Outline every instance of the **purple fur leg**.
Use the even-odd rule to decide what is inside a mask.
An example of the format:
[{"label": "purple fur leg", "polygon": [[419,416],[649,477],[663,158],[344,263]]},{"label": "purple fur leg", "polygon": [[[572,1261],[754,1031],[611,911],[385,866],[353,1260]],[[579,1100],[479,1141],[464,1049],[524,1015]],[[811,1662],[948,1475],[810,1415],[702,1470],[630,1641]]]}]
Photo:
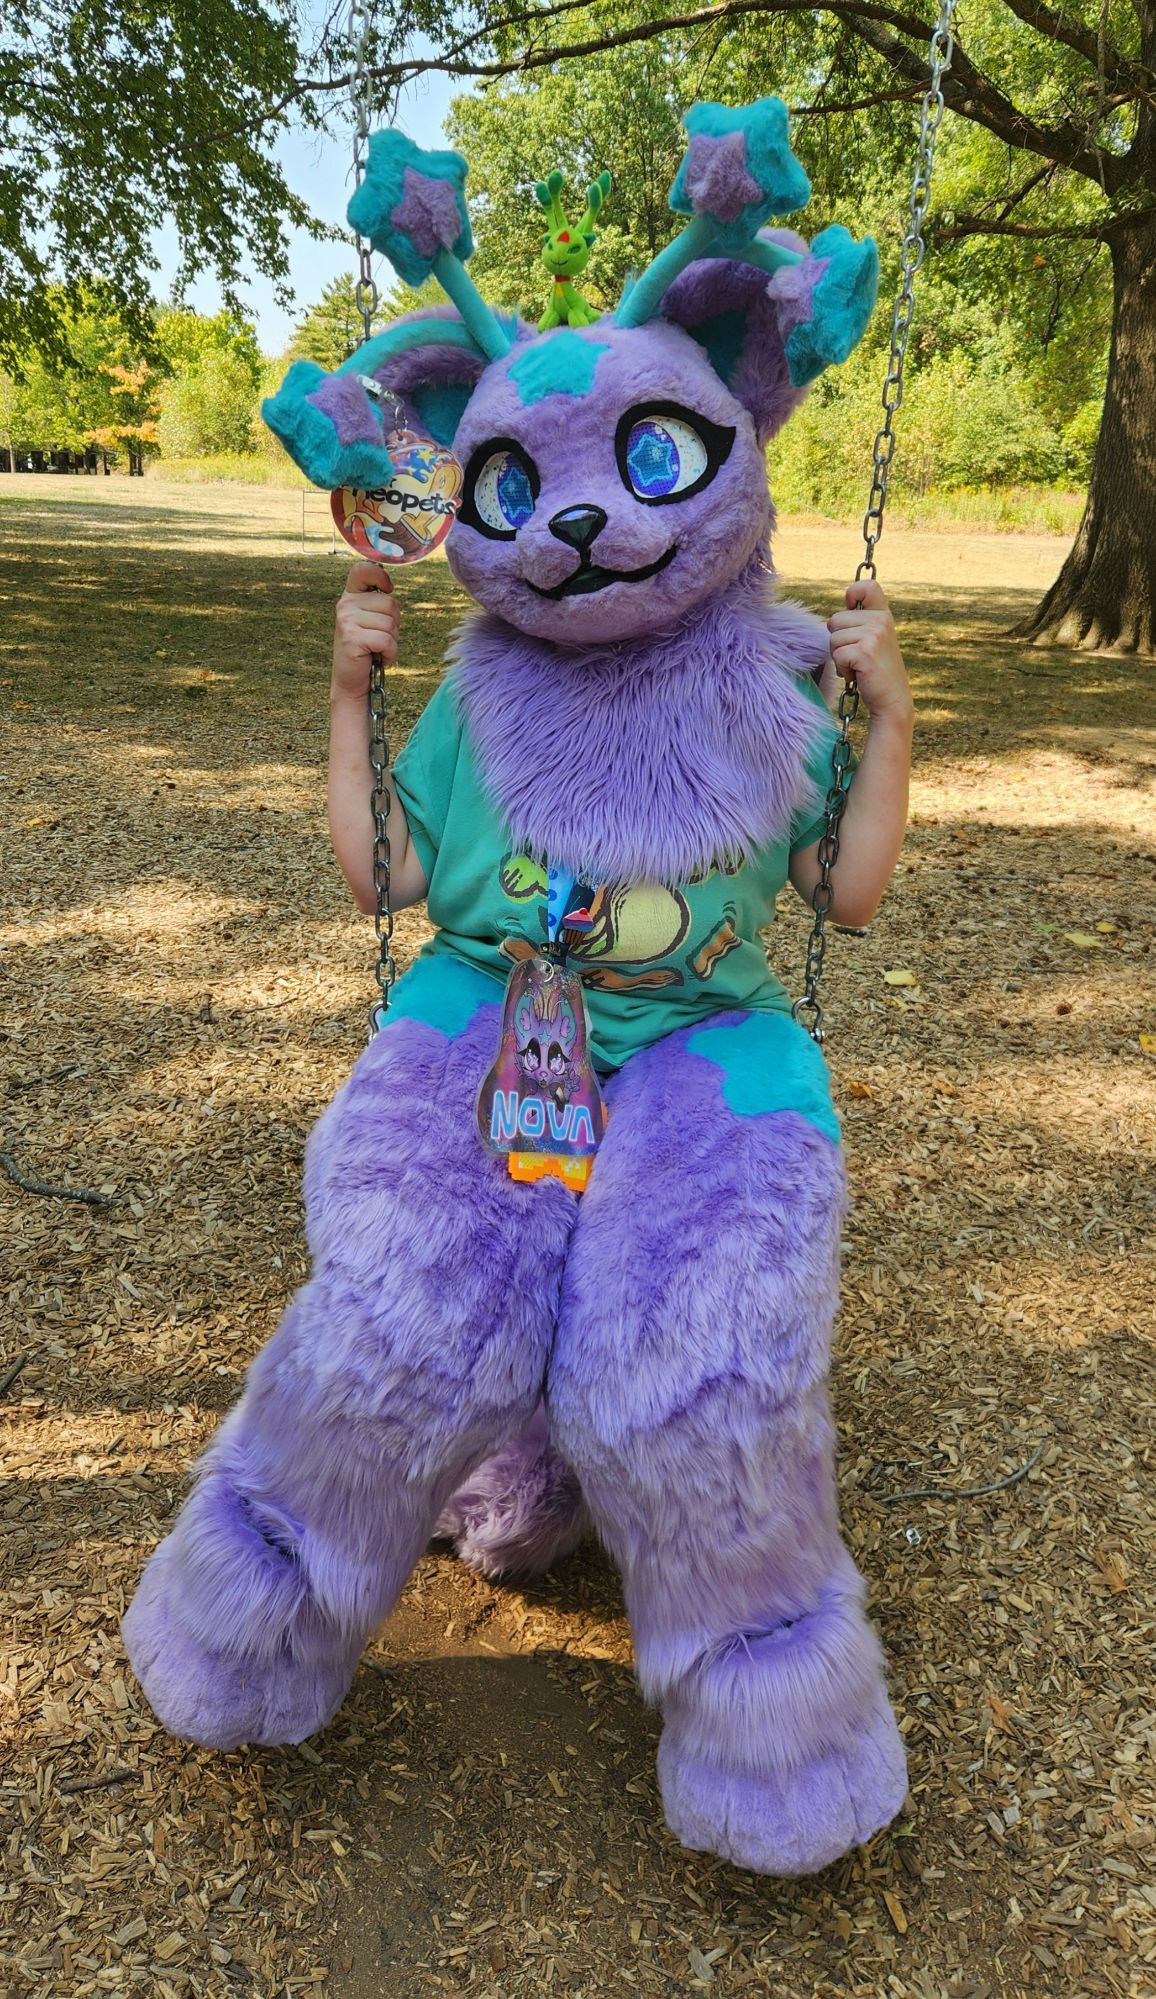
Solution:
[{"label": "purple fur leg", "polygon": [[527,1425],[540,1398],[574,1200],[559,1184],[519,1188],[477,1144],[471,1108],[496,1035],[496,1007],[485,1007],[456,1040],[415,1019],[400,1019],[376,1038],[310,1139],[306,1173],[308,1230],[315,1268],[249,1373],[245,1394],[205,1454],[194,1490],[170,1535],[153,1556],[123,1625],[130,1658],[155,1713],[173,1732],[213,1747],[300,1740],[330,1720],[349,1685],[365,1640],[394,1603],[440,1511],[469,1468]]},{"label": "purple fur leg", "polygon": [[528,1430],[479,1466],[453,1494],[438,1520],[434,1535],[452,1541],[460,1560],[488,1578],[542,1573],[573,1550],[590,1527],[576,1474],[551,1443],[545,1409],[540,1405]]},{"label": "purple fur leg", "polygon": [[736,1116],[723,1097],[722,1072],[676,1035],[632,1060],[610,1087],[610,1125],[572,1239],[547,1390],[553,1430],[579,1478],[597,1528],[622,1570],[642,1690],[664,1710],[659,1770],[668,1822],[683,1842],[764,1874],[810,1874],[889,1823],[906,1797],[905,1752],[886,1697],[881,1648],[863,1609],[864,1584],[839,1536],[827,1372],[844,1196],[840,1149],[795,1111]]}]

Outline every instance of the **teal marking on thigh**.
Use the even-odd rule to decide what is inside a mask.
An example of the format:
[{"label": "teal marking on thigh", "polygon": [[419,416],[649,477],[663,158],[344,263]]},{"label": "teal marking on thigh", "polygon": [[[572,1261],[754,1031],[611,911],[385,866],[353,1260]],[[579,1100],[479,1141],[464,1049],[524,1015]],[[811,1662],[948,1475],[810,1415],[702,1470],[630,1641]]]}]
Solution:
[{"label": "teal marking on thigh", "polygon": [[387,1015],[378,1024],[385,1031],[397,1020],[414,1019],[431,1026],[453,1039],[462,1033],[482,1005],[500,1003],[503,993],[503,982],[480,971],[447,951],[436,951],[420,957],[392,991]]},{"label": "teal marking on thigh", "polygon": [[840,1143],[841,1131],[831,1100],[827,1067],[817,1044],[787,1013],[749,1012],[740,1023],[712,1025],[692,1034],[685,1043],[688,1050],[709,1060],[722,1071],[722,1094],[729,1108],[741,1117],[787,1110],[798,1112],[836,1143]]}]

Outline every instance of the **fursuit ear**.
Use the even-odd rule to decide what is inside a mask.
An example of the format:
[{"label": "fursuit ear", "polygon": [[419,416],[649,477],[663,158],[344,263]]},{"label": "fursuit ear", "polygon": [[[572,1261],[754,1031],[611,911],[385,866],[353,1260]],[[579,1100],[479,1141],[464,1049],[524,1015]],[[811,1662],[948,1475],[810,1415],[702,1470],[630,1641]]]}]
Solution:
[{"label": "fursuit ear", "polygon": [[[312,483],[330,490],[347,485],[366,490],[387,483],[393,470],[384,439],[401,422],[449,446],[474,389],[489,361],[453,307],[431,307],[407,314],[373,337],[331,375],[309,360],[294,362],[276,394],[262,405],[262,417]],[[516,321],[503,321],[513,340]]]},{"label": "fursuit ear", "polygon": [[312,482],[332,490],[345,484],[365,489],[385,484],[394,470],[384,441],[397,424],[399,403],[405,420],[445,444],[450,443],[475,385],[488,362],[508,354],[518,329],[513,316],[496,313],[482,299],[465,268],[474,246],[465,198],[466,161],[455,152],[423,150],[397,130],[386,130],[370,138],[363,177],[347,208],[349,223],[391,261],[403,281],[416,288],[433,275],[453,302],[451,307],[409,313],[369,340],[331,376],[308,360],[294,363],[276,395],[262,405],[262,416]]},{"label": "fursuit ear", "polygon": [[369,343],[351,361],[361,379],[374,382],[382,395],[386,428],[392,428],[396,413],[390,406],[391,399],[400,405],[403,423],[450,448],[476,385],[489,362],[475,347],[459,344],[464,329],[459,315],[453,308],[436,306],[411,313],[387,330],[390,335],[403,326],[420,327],[424,339],[418,344],[392,347],[377,355],[378,340]]},{"label": "fursuit ear", "polygon": [[[878,281],[878,257],[871,239],[857,244],[839,224],[818,235],[809,249],[803,238],[788,229],[763,230],[741,260],[717,257],[694,262],[673,281],[662,300],[662,316],[687,331],[702,345],[716,372],[751,414],[761,445],[776,433],[802,399],[811,380],[826,367],[845,360],[861,338],[874,307]],[[790,259],[777,265],[746,260],[764,244],[769,252],[787,252]]]}]

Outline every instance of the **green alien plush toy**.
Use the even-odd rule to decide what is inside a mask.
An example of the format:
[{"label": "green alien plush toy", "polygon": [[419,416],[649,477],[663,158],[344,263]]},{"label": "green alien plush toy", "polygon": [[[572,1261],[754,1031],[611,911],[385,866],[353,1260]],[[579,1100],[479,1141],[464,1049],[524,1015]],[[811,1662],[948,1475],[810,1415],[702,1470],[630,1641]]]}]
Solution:
[{"label": "green alien plush toy", "polygon": [[561,326],[581,327],[594,324],[601,315],[581,298],[572,281],[585,270],[595,239],[593,225],[610,191],[612,177],[604,170],[589,187],[587,208],[576,227],[568,224],[560,199],[565,177],[556,169],[534,189],[540,206],[549,215],[551,226],[544,240],[542,260],[553,281],[553,293],[549,306],[537,326],[540,334]]}]

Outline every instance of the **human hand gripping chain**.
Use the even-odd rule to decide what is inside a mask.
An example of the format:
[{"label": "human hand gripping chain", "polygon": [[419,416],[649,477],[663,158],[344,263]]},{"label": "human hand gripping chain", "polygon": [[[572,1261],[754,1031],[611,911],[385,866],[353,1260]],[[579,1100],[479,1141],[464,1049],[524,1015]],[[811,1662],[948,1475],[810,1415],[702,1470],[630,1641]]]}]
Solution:
[{"label": "human hand gripping chain", "polygon": [[[397,663],[401,611],[389,575],[376,561],[354,564],[336,608],[330,698],[329,824],[333,849],[360,911],[372,915],[376,905],[373,859],[375,827],[367,775],[368,760],[367,739],[368,698],[375,657],[386,667]],[[427,887],[424,871],[410,841],[408,822],[389,773],[390,905],[396,912],[425,897]]]}]

